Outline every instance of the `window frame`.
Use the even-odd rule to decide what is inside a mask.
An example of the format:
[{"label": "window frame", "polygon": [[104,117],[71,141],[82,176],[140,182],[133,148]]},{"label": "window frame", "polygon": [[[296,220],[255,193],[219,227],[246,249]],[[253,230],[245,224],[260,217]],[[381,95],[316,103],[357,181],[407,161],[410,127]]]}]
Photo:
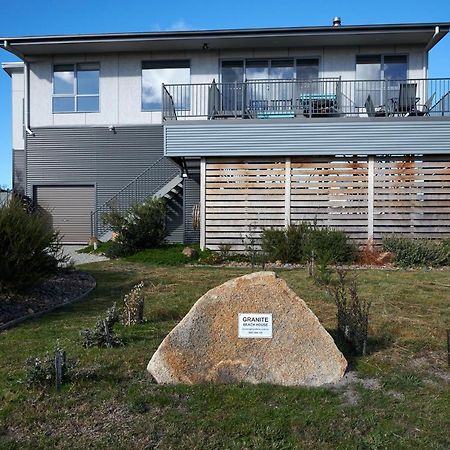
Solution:
[{"label": "window frame", "polygon": [[[141,112],[146,113],[158,112],[162,113],[162,98],[161,101],[161,106],[158,108],[144,108],[143,99],[143,91],[144,87],[143,82],[143,72],[145,63],[167,63],[171,62],[174,63],[179,62],[180,64],[183,62],[188,63],[188,67],[177,67],[181,69],[189,68],[189,83],[186,84],[191,84],[191,59],[183,58],[179,58],[177,59],[153,59],[155,60],[149,59],[141,60],[141,71],[140,75],[141,81],[141,91],[140,98]],[[145,69],[148,70],[153,70],[151,69]],[[175,66],[171,68],[176,68]],[[184,84],[183,82],[179,84]],[[160,90],[162,87],[160,85]]]},{"label": "window frame", "polygon": [[[222,77],[222,63],[230,61],[239,61],[243,62],[243,73],[244,77],[241,83],[246,81],[245,75],[246,77],[247,62],[249,61],[268,60],[269,62],[268,68],[270,73],[272,61],[279,61],[292,59],[293,63],[293,67],[294,77],[292,80],[293,81],[297,80],[297,60],[318,60],[318,68],[319,80],[323,74],[322,61],[321,56],[317,55],[295,55],[291,56],[285,57],[280,56],[272,58],[273,57],[263,57],[243,58],[235,57],[219,58],[219,79],[221,83],[223,82]],[[273,79],[268,78],[269,81]]]},{"label": "window frame", "polygon": [[[354,65],[355,80],[357,80],[356,75],[358,63],[358,57],[372,57],[379,56],[381,61],[380,63],[381,69],[380,67],[380,72],[382,75],[379,80],[385,80],[385,57],[393,57],[391,56],[400,57],[406,57],[406,80],[409,80],[410,68],[409,53],[359,53],[355,55],[355,67]],[[364,81],[366,80],[361,80]],[[371,81],[373,80],[368,80]]]},{"label": "window frame", "polygon": [[[52,114],[86,114],[95,113],[97,114],[101,112],[101,105],[100,101],[101,95],[101,63],[98,61],[85,61],[83,62],[53,62],[52,67]],[[84,64],[98,65],[98,94],[77,94],[78,86],[78,78],[79,66]],[[72,66],[74,75],[73,91],[72,94],[55,94],[55,66]],[[98,109],[94,111],[82,110],[78,110],[78,97],[88,97],[86,98],[98,97]],[[54,98],[74,98],[74,111],[54,111]]]}]

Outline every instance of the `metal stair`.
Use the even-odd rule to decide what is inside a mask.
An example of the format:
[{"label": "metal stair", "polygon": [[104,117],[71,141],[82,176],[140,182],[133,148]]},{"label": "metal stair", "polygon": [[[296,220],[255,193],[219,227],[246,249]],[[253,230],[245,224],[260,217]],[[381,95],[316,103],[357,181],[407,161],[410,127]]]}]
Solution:
[{"label": "metal stair", "polygon": [[162,157],[146,169],[107,201],[98,207],[95,211],[91,213],[91,235],[97,237],[103,241],[110,240],[112,236],[110,225],[103,223],[102,216],[114,209],[121,213],[125,213],[134,203],[141,203],[150,198],[154,197],[172,199],[181,192],[183,183],[183,178],[180,167],[166,157]]}]

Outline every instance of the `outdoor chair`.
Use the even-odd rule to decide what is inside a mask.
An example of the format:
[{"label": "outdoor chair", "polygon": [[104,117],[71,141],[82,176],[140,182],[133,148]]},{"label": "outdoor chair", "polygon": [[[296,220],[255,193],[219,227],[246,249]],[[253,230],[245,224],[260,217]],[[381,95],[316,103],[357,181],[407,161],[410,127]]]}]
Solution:
[{"label": "outdoor chair", "polygon": [[415,113],[418,100],[416,96],[417,87],[417,83],[400,83],[400,86],[398,99],[390,99],[393,103],[393,114],[397,114],[407,116]]},{"label": "outdoor chair", "polygon": [[[417,116],[428,116],[430,115],[430,111],[432,107],[433,101],[436,93],[434,92],[423,105],[417,105],[416,104],[416,108],[413,114]],[[421,106],[421,110],[420,111],[417,107]]]},{"label": "outdoor chair", "polygon": [[368,116],[369,117],[384,117],[386,116],[386,112],[380,108],[376,109],[374,105],[371,97],[369,93],[364,105]]}]

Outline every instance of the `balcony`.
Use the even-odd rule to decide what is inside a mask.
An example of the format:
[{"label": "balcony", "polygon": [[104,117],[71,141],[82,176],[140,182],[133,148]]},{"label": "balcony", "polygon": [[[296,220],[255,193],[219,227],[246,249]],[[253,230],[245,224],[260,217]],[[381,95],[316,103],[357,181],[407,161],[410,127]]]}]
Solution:
[{"label": "balcony", "polygon": [[450,78],[439,78],[396,80],[344,80],[340,78],[323,78],[311,80],[255,80],[243,82],[229,83],[167,84],[162,86],[162,115],[164,121],[179,120],[269,119],[284,119],[311,120],[315,118],[376,117],[394,118],[403,117],[450,117]]}]

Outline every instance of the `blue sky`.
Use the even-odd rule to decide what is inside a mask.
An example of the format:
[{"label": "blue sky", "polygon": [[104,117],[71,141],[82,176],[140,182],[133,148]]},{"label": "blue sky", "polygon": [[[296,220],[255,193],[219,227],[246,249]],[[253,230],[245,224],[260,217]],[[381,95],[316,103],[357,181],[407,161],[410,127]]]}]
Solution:
[{"label": "blue sky", "polygon": [[[379,0],[375,3],[358,0],[323,0],[314,2],[302,0],[267,1],[263,0],[227,0],[224,4],[208,1],[172,0],[168,2],[145,0],[102,0],[94,1],[80,0],[72,2],[57,0],[17,0],[11,1],[1,0],[0,17],[0,36],[110,32],[232,28],[290,26],[328,25],[335,15],[341,16],[344,24],[396,23],[411,22],[435,22],[450,21],[450,0],[428,0],[424,6],[423,0]],[[10,78],[1,70],[0,77],[0,186],[11,186],[11,151]],[[450,77],[450,36],[447,36],[430,54],[430,76]],[[17,60],[10,54],[0,50],[0,62]]]}]

